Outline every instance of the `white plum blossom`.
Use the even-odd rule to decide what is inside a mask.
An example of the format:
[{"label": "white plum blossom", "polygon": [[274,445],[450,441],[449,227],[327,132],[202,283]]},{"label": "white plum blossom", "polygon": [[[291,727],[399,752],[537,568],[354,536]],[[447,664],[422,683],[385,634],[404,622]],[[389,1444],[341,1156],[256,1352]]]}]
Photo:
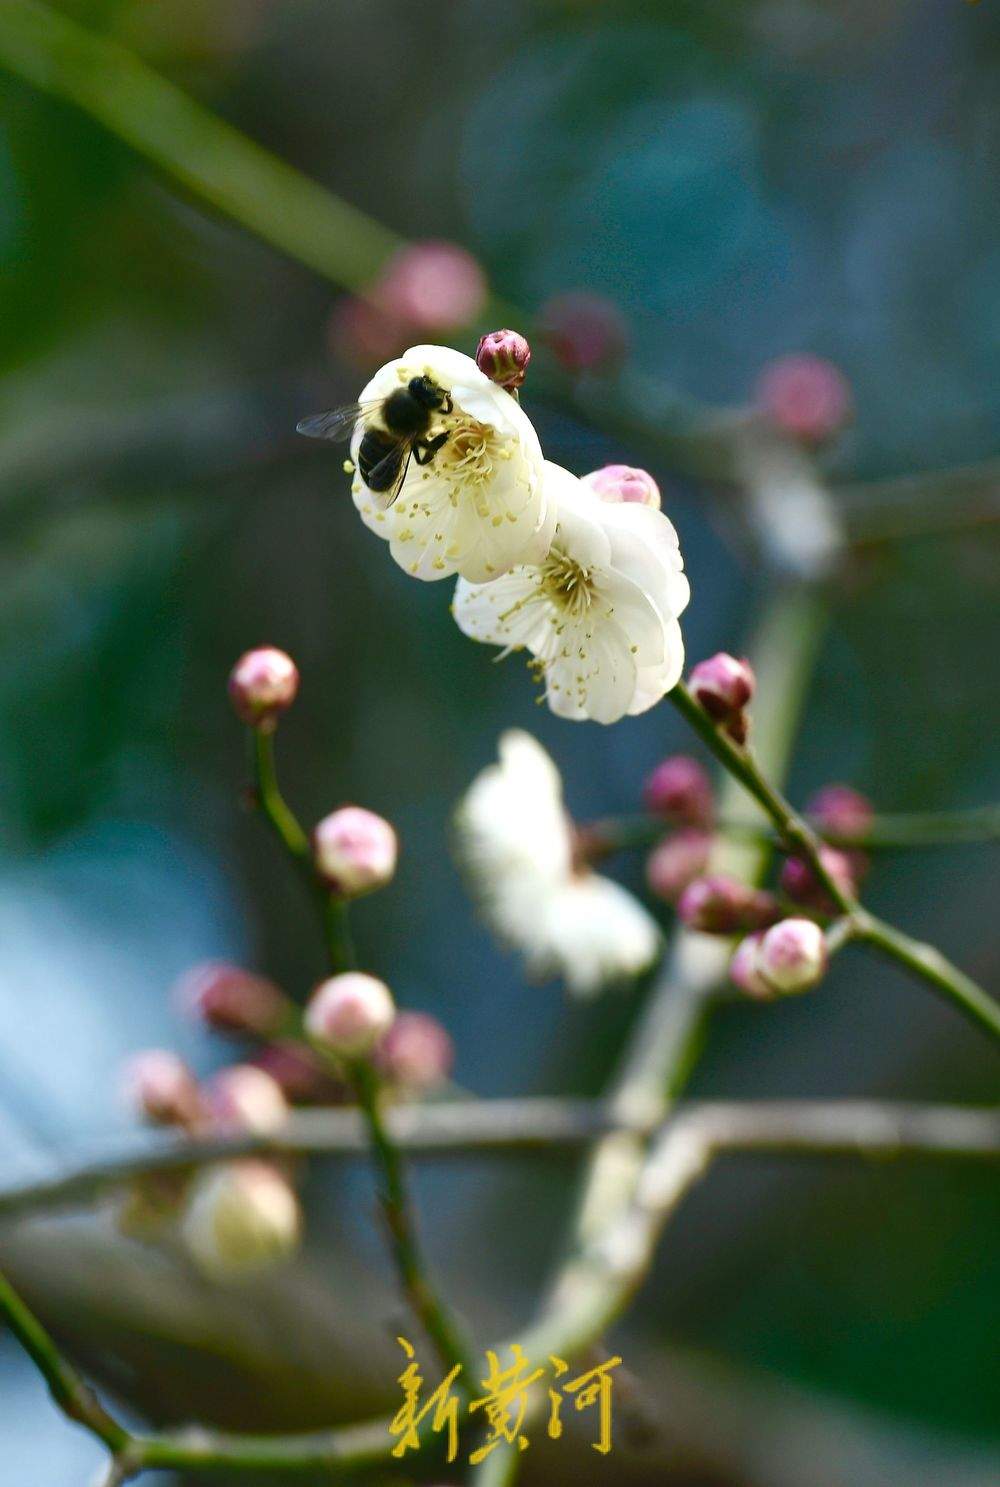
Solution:
[{"label": "white plum blossom", "polygon": [[[429,432],[431,438],[447,431],[448,438],[426,466],[411,458],[395,503],[387,506],[384,494],[371,491],[355,468],[352,490],[355,503],[367,527],[389,542],[393,558],[408,574],[424,580],[442,579],[457,573],[476,583],[490,582],[516,564],[541,561],[548,549],[555,521],[546,492],[541,448],[534,427],[514,397],[483,374],[473,359],[448,347],[415,346],[381,368],[361,392],[359,402],[383,399],[416,376],[426,376],[451,396],[451,412],[435,412]],[[363,419],[355,430],[350,451],[355,464],[367,422]]]},{"label": "white plum blossom", "polygon": [[654,706],[678,681],[683,670],[684,648],[678,618],[691,596],[673,524],[658,510],[634,503],[608,504],[560,466],[545,462],[546,492],[555,510],[555,525],[548,553],[540,562],[520,564],[486,585],[460,578],[452,609],[461,631],[476,640],[531,653],[533,666],[544,681],[549,708],[563,718],[611,723]]},{"label": "white plum blossom", "polygon": [[591,996],[605,985],[635,976],[652,964],[660,949],[660,933],[653,919],[626,889],[575,861],[573,825],[563,805],[562,781],[552,759],[534,738],[518,729],[500,735],[498,763],[488,766],[474,780],[456,811],[457,851],[485,920],[503,942],[523,953],[529,974],[541,978],[558,975],[576,995]]}]

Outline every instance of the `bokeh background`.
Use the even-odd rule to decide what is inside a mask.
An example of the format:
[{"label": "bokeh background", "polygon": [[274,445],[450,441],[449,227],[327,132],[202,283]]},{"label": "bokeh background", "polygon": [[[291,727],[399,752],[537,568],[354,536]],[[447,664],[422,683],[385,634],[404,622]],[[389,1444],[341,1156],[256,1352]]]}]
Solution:
[{"label": "bokeh background", "polygon": [[[303,693],[279,738],[286,791],[308,821],[353,798],[397,821],[405,850],[397,882],[355,914],[361,950],[407,1005],[432,1009],[454,1032],[459,1084],[482,1094],[597,1092],[613,1065],[642,989],[584,1006],[525,981],[476,923],[446,849],[449,811],[505,726],[529,727],[564,767],[570,806],[582,817],[635,809],[644,772],[688,740],[662,711],[608,730],[560,723],[536,707],[528,675],[460,637],[440,588],[408,581],[356,519],[336,455],[291,435],[297,416],[354,397],[364,376],[330,341],[335,286],[187,198],[103,127],[0,72],[0,812],[0,1175],[21,1180],[124,1130],[117,1071],[130,1050],[166,1042],[207,1072],[229,1050],[180,1018],[167,993],[179,972],[206,955],[247,960],[302,996],[323,968],[309,912],[259,824],[242,811],[243,739],[224,698],[227,668],[249,644],[278,643],[298,659]],[[221,116],[406,238],[451,238],[476,254],[499,296],[534,313],[551,294],[584,288],[613,300],[629,323],[631,365],[707,406],[741,406],[770,358],[804,348],[835,360],[852,382],[857,422],[829,458],[834,482],[942,469],[995,456],[1000,397],[997,202],[1000,12],[992,0],[616,4],[265,0],[66,4],[64,10],[136,51]],[[987,1483],[997,1462],[998,1187],[989,1170],[762,1164],[720,1167],[676,1220],[619,1346],[670,1433],[671,1456],[528,1455],[526,1478],[682,1483]],[[168,1423],[198,1415],[243,1428],[322,1424],[388,1403],[398,1311],[372,1231],[368,1179],[347,1166],[309,1176],[309,1244],[292,1273],[254,1295],[209,1292],[167,1257],[118,1238],[106,1213],[72,1215],[0,1232],[0,1253],[41,1313],[126,1406]],[[982,527],[860,554],[837,593],[791,776],[793,796],[847,778],[889,811],[971,805],[997,799],[996,531]],[[703,1096],[864,1095],[971,1101],[997,1098],[996,1063],[987,1042],[891,968],[852,953],[814,996],[768,1010],[726,1007],[693,1087]],[[430,1253],[482,1337],[525,1318],[561,1239],[577,1167],[567,1156],[420,1168]],[[886,858],[870,884],[873,908],[936,941],[984,983],[997,988],[996,847],[967,847]],[[753,566],[726,537],[715,492],[664,464],[654,470],[681,535],[694,595],[685,625],[690,655],[741,646],[757,601]],[[101,1453],[57,1416],[22,1358],[0,1338],[0,1480],[60,1487],[83,1481]],[[581,473],[610,458],[650,460],[544,396],[545,349],[537,350],[540,393],[525,400],[549,454]]]}]

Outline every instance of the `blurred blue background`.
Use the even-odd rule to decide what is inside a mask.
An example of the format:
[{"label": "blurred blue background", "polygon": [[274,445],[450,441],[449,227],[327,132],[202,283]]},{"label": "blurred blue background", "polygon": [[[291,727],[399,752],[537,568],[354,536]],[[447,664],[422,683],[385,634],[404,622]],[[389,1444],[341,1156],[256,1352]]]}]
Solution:
[{"label": "blurred blue background", "polygon": [[[247,960],[302,997],[323,968],[309,912],[258,823],[240,809],[244,741],[224,698],[228,666],[250,644],[277,643],[297,658],[304,686],[278,740],[287,793],[308,822],[350,798],[397,822],[404,850],[397,882],[355,915],[362,953],[408,1005],[434,1010],[456,1037],[458,1083],[483,1094],[597,1091],[612,1067],[641,992],[573,1005],[557,987],[529,987],[476,923],[446,851],[449,811],[506,726],[527,726],[558,758],[579,818],[635,809],[645,771],[688,740],[662,711],[607,729],[563,724],[537,708],[524,668],[465,642],[448,616],[444,588],[410,582],[356,519],[336,457],[291,438],[296,416],[355,396],[363,377],[329,347],[332,286],[186,199],[100,126],[4,73],[0,79],[0,522],[4,584],[0,585],[0,1171],[8,1181],[46,1170],[60,1152],[124,1129],[117,1071],[130,1050],[166,1042],[207,1071],[229,1051],[180,1019],[167,991],[185,966],[208,955]],[[1000,398],[997,202],[1000,11],[957,1],[449,4],[160,0],[159,5],[82,1],[64,10],[124,42],[226,119],[408,238],[452,238],[475,252],[499,295],[534,312],[551,294],[584,287],[616,302],[629,322],[632,364],[707,405],[741,406],[770,358],[803,348],[832,358],[851,379],[858,420],[831,458],[831,479],[879,478],[995,456]],[[679,1216],[620,1351],[680,1411],[689,1449],[667,1467],[620,1466],[621,1480],[696,1482],[985,1482],[997,1418],[998,1192],[988,1171],[759,1166],[723,1168]],[[100,1214],[5,1230],[0,1247],[40,1310],[121,1398],[168,1422],[209,1407],[224,1424],[314,1424],[349,1403],[332,1333],[364,1355],[363,1403],[378,1406],[394,1305],[373,1243],[363,1174],[315,1173],[303,1270],[267,1303],[197,1294],[153,1252],[124,1243]],[[829,779],[849,779],[887,810],[933,809],[997,799],[997,534],[979,530],[860,555],[837,594],[791,778],[796,800]],[[726,1008],[694,1087],[699,1095],[862,1095],[995,1101],[996,1065],[987,1043],[890,968],[849,955],[815,996],[768,1011]],[[482,1334],[524,1318],[561,1234],[575,1168],[567,1159],[422,1171],[430,1243]],[[938,943],[986,985],[998,986],[995,847],[890,857],[872,878],[871,906]],[[654,469],[681,537],[694,594],[684,627],[690,656],[743,645],[758,599],[750,564],[721,535],[716,494],[665,465]],[[1,1347],[0,1428],[10,1479],[58,1487],[83,1480],[96,1453],[57,1417],[18,1355]],[[524,398],[549,454],[580,473],[610,458],[649,460],[531,393]],[[830,1452],[827,1476],[787,1442],[803,1417]],[[328,1289],[323,1329],[275,1351]],[[792,1391],[730,1416],[762,1379]],[[743,1448],[711,1449],[738,1416]]]}]

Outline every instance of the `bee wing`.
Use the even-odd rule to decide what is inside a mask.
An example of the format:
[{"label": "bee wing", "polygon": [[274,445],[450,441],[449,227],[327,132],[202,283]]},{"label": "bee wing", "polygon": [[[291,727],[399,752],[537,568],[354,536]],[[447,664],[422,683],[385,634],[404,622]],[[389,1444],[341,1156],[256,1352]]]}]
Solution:
[{"label": "bee wing", "polygon": [[[399,467],[390,487],[379,493],[383,500],[385,508],[392,506],[398,497],[406,477],[413,447],[411,438],[406,437],[378,463],[374,466],[369,476],[369,480],[374,486],[378,479],[379,471],[389,471],[392,461],[399,459]],[[404,446],[401,450],[400,445]]]},{"label": "bee wing", "polygon": [[357,424],[381,406],[383,399],[376,399],[361,403],[349,404],[334,410],[309,416],[299,421],[296,426],[296,431],[309,437],[333,441],[343,440],[349,438]]}]

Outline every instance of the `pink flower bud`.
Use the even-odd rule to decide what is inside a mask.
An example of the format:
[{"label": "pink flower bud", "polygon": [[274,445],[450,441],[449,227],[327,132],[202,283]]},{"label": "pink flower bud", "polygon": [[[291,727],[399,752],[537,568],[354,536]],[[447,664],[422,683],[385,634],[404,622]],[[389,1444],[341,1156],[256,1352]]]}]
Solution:
[{"label": "pink flower bud", "polygon": [[313,833],[313,853],[316,870],[329,887],[342,897],[353,898],[382,887],[391,880],[395,872],[398,850],[396,835],[391,825],[378,815],[357,806],[345,806],[332,813],[319,822]]},{"label": "pink flower bud", "polygon": [[729,967],[729,975],[732,982],[736,987],[747,995],[760,1000],[773,999],[776,990],[762,977],[759,967],[759,952],[764,935],[764,931],[757,931],[741,940],[732,957]]},{"label": "pink flower bud", "polygon": [[772,895],[755,889],[733,877],[718,874],[695,879],[684,891],[678,905],[678,915],[689,928],[708,933],[732,934],[757,929],[774,922],[781,912]]},{"label": "pink flower bud", "polygon": [[335,1054],[349,1058],[358,1058],[369,1054],[382,1036],[388,1031],[395,1017],[395,1007],[389,988],[375,977],[361,972],[346,972],[327,979],[316,988],[306,1010],[305,1019],[306,1031],[316,1042]]},{"label": "pink flower bud", "polygon": [[371,298],[378,307],[416,331],[430,333],[452,330],[466,325],[475,318],[485,303],[489,288],[483,270],[473,255],[454,243],[443,241],[428,241],[404,247],[389,262],[372,289]]},{"label": "pink flower bud", "polygon": [[[789,898],[820,913],[834,913],[837,907],[817,877],[811,865],[800,857],[789,857],[783,866],[780,876],[780,886]],[[846,895],[855,896],[857,891],[856,864],[848,854],[832,846],[823,846],[820,850],[820,858],[827,872]]]},{"label": "pink flower bud", "polygon": [[376,1047],[374,1057],[376,1064],[387,1081],[414,1092],[431,1089],[445,1081],[450,1075],[454,1060],[454,1047],[448,1032],[436,1018],[424,1012],[399,1012]]},{"label": "pink flower bud", "polygon": [[714,721],[727,724],[738,718],[753,696],[756,684],[754,672],[746,659],[738,659],[724,652],[720,652],[697,664],[690,673],[689,686],[693,695]]},{"label": "pink flower bud", "polygon": [[812,446],[820,445],[837,433],[849,422],[853,412],[853,402],[849,384],[839,369],[826,359],[809,354],[790,354],[777,359],[765,367],[758,380],[755,396],[756,405],[782,434]]},{"label": "pink flower bud", "polygon": [[229,1132],[247,1132],[267,1134],[278,1130],[287,1119],[289,1108],[280,1084],[262,1068],[249,1064],[241,1064],[224,1069],[215,1075],[207,1087],[205,1097],[210,1121],[217,1130]]},{"label": "pink flower bud", "polygon": [[288,1039],[271,1043],[254,1055],[253,1064],[262,1070],[278,1083],[287,1101],[298,1104],[331,1104],[343,1102],[347,1094],[346,1086],[339,1083],[325,1070],[314,1052],[304,1043]]},{"label": "pink flower bud", "polygon": [[289,708],[295,700],[299,685],[299,674],[296,665],[286,653],[273,647],[262,647],[245,652],[231,671],[228,685],[229,695],[238,717],[246,724],[270,731],[276,724],[278,716]]},{"label": "pink flower bud", "polygon": [[708,773],[698,761],[686,755],[675,755],[663,760],[648,776],[643,787],[643,800],[648,812],[683,824],[706,825],[711,822],[713,811],[712,787]]},{"label": "pink flower bud", "polygon": [[517,332],[509,329],[502,329],[483,336],[480,340],[475,359],[479,368],[489,379],[512,392],[522,385],[531,359],[531,349],[526,339]]},{"label": "pink flower bud", "polygon": [[167,1050],[156,1049],[142,1052],[134,1056],[126,1066],[123,1083],[126,1099],[143,1117],[157,1124],[191,1127],[197,1122],[202,1111],[202,1103],[198,1083],[192,1071],[178,1056]]},{"label": "pink flower bud", "polygon": [[693,880],[704,872],[708,864],[712,843],[712,834],[697,828],[686,828],[660,842],[648,857],[646,864],[646,880],[651,893],[669,903],[674,903]]},{"label": "pink flower bud", "polygon": [[301,1217],[297,1198],[286,1176],[270,1163],[253,1160],[240,1160],[206,1168],[193,1181],[180,1231],[182,1240],[196,1265],[209,1278],[219,1281],[237,1280],[253,1275],[288,1257],[295,1250],[301,1235]]},{"label": "pink flower bud", "polygon": [[607,298],[585,291],[576,291],[551,298],[542,309],[540,319],[541,329],[556,359],[565,370],[576,373],[611,369],[621,361],[627,348],[628,336],[626,324],[620,310]]},{"label": "pink flower bud", "polygon": [[583,477],[583,483],[602,500],[609,503],[636,503],[659,509],[661,505],[661,495],[657,483],[649,473],[642,469],[621,464],[609,464]]},{"label": "pink flower bud", "polygon": [[806,812],[820,831],[837,836],[850,837],[863,835],[870,827],[874,814],[874,809],[867,797],[846,784],[828,784],[820,789],[807,803]]},{"label": "pink flower bud", "polygon": [[799,918],[787,918],[768,929],[761,940],[757,956],[757,969],[761,977],[778,992],[789,993],[804,991],[817,983],[825,972],[828,958],[823,930],[811,920]]},{"label": "pink flower bud", "polygon": [[208,961],[191,968],[178,982],[175,993],[178,1004],[217,1031],[247,1034],[259,1037],[272,1036],[288,1017],[289,1003],[277,986],[268,979],[256,975],[236,965],[221,961]]}]

